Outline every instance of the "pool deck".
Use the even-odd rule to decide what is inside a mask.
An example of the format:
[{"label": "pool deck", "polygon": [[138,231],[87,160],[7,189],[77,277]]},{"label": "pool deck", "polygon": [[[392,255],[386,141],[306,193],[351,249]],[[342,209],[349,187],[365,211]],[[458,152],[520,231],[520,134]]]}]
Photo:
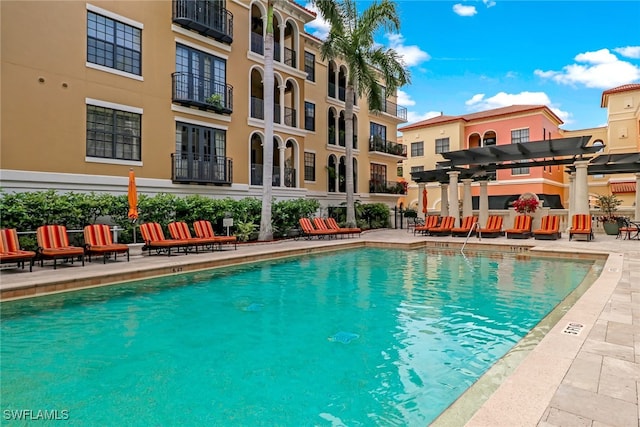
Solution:
[{"label": "pool deck", "polygon": [[[564,233],[563,238],[557,241],[471,238],[467,245],[468,250],[499,248],[513,252],[528,251],[541,254],[583,258],[595,256],[608,257],[600,275],[585,293],[499,385],[495,391],[482,398],[482,406],[466,406],[462,398],[432,424],[444,426],[558,426],[627,427],[640,425],[640,240],[619,240],[612,236],[597,234],[594,242],[570,241]],[[330,240],[291,240],[268,243],[238,245],[238,249],[196,254],[168,256],[142,254],[139,247],[133,248],[130,263],[123,258],[103,264],[99,258],[83,267],[78,262],[53,269],[52,265],[34,266],[34,271],[3,268],[0,274],[1,300],[7,300],[144,278],[248,262],[368,245],[414,248],[427,247],[459,250],[465,238],[415,236],[405,230],[380,230],[363,233],[360,238]]]}]

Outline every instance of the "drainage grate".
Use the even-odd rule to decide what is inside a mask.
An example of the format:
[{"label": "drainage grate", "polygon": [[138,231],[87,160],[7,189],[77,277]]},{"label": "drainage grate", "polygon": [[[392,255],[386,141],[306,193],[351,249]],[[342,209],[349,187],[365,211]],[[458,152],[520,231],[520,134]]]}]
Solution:
[{"label": "drainage grate", "polygon": [[584,325],[579,323],[573,322],[569,322],[565,327],[562,332],[562,333],[570,335],[579,336],[582,331],[584,327]]}]

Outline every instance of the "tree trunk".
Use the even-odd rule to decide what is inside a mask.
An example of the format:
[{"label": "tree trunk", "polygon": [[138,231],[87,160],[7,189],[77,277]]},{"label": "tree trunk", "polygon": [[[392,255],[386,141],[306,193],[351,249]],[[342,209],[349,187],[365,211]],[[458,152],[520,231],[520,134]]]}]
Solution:
[{"label": "tree trunk", "polygon": [[345,186],[346,184],[346,219],[347,227],[355,227],[356,223],[354,197],[354,181],[353,158],[353,114],[354,94],[355,92],[353,84],[348,83],[346,87],[345,100],[345,139],[346,169]]},{"label": "tree trunk", "polygon": [[264,96],[264,121],[265,127],[264,131],[263,152],[263,182],[261,219],[258,240],[261,241],[271,240],[273,238],[272,215],[272,183],[273,165],[274,101],[274,59],[273,51],[274,47],[273,28],[273,3],[269,1],[267,14],[266,33],[264,51],[264,57],[265,61],[264,68],[263,90]]}]

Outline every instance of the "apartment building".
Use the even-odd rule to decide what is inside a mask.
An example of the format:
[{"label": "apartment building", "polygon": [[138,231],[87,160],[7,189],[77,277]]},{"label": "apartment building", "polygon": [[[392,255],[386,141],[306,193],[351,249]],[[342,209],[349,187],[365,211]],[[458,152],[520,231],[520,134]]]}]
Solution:
[{"label": "apartment building", "polygon": [[[564,122],[547,107],[542,105],[517,105],[457,116],[439,116],[400,128],[402,142],[408,146],[408,157],[403,163],[403,177],[410,183],[408,195],[405,199],[408,206],[417,207],[419,197],[418,186],[411,179],[411,173],[438,169],[438,162],[444,161],[443,152],[498,145],[580,136],[590,136],[590,145],[604,145],[601,154],[629,153],[640,152],[640,84],[631,84],[603,91],[601,105],[608,110],[608,124],[602,127],[569,131],[559,128]],[[546,207],[567,209],[569,198],[569,180],[565,165],[550,166],[504,169],[493,172],[488,185],[489,204],[491,209],[506,209],[510,200],[526,192],[542,195]],[[635,204],[636,178],[635,173],[617,174],[598,174],[589,176],[589,197],[594,200],[598,194],[616,193],[623,201],[623,206],[631,207]],[[426,185],[429,194],[428,209],[440,211],[440,197],[439,184],[435,182]],[[472,193],[477,210],[478,185],[472,185]]]},{"label": "apartment building", "polygon": [[2,97],[0,168],[3,191],[41,190],[126,192],[128,169],[134,168],[140,193],[202,194],[212,197],[261,197],[264,132],[264,91],[274,91],[273,185],[275,198],[314,197],[325,206],[337,206],[345,200],[345,144],[353,143],[356,196],[360,201],[395,204],[398,192],[396,162],[406,157],[406,148],[396,142],[397,125],[406,122],[406,109],[395,105],[395,94],[388,94],[384,111],[371,113],[365,99],[356,99],[354,141],[344,141],[346,67],[340,62],[320,60],[321,41],[304,32],[304,25],[316,18],[314,13],[294,2],[277,2],[275,13],[275,87],[263,88],[266,1],[215,0],[131,1],[61,1],[29,2],[1,1]]}]

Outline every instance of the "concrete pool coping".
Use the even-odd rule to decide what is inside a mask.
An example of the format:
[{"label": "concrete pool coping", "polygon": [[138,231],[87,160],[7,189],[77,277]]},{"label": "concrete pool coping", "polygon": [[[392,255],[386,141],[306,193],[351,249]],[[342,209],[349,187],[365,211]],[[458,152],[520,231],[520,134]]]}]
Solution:
[{"label": "concrete pool coping", "polygon": [[[606,425],[619,426],[638,425],[638,385],[640,381],[640,366],[636,362],[640,353],[640,345],[635,345],[635,337],[640,334],[634,321],[639,314],[637,292],[640,286],[640,257],[640,241],[620,241],[613,236],[597,235],[594,242],[569,241],[565,238],[558,241],[510,240],[505,238],[470,240],[466,247],[469,251],[494,249],[552,256],[561,255],[573,258],[607,258],[601,274],[587,291],[527,356],[467,422],[466,415],[456,418],[453,405],[447,415],[461,424],[450,423],[441,425],[498,426]],[[414,248],[427,247],[459,250],[464,238],[415,236],[402,230],[383,230],[363,234],[361,238],[325,241],[285,241],[265,244],[239,245],[237,251],[227,250],[221,252],[172,256],[149,256],[133,252],[131,262],[121,261],[103,264],[97,260],[84,268],[78,263],[53,270],[51,266],[35,267],[33,272],[6,269],[0,275],[1,300],[7,300],[159,276],[241,263],[365,246]],[[582,325],[580,334],[573,336],[562,332],[569,322]],[[633,381],[633,394],[630,389],[629,376]],[[626,381],[617,381],[617,377],[625,377]]]}]

